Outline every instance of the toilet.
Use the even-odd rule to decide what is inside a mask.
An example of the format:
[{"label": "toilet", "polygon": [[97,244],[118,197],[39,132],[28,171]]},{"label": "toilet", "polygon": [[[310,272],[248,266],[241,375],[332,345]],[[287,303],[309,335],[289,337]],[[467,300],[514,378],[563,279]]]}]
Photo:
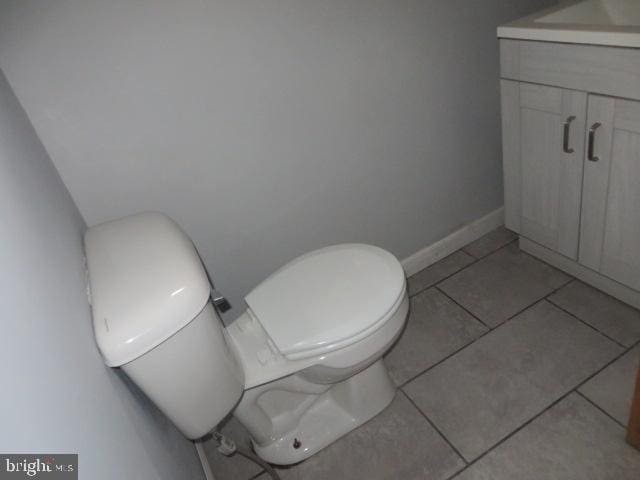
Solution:
[{"label": "toilet", "polygon": [[212,285],[193,243],[173,220],[161,213],[142,213],[90,227],[84,235],[95,340],[107,366],[121,368],[189,439],[201,439],[231,413],[248,429],[256,454],[270,463],[286,465],[302,461],[381,412],[392,401],[396,389],[381,358],[402,332],[409,306],[404,271],[395,256],[378,247],[361,244],[340,244],[316,250],[294,259],[269,276],[245,297],[247,309],[225,328],[212,301]]}]

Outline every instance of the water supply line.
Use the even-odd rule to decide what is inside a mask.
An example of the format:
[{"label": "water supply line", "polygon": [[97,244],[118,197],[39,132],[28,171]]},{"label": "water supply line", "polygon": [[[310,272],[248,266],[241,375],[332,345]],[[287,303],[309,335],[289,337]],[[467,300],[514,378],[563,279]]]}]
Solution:
[{"label": "water supply line", "polygon": [[237,453],[259,465],[270,475],[273,480],[281,480],[278,474],[270,464],[260,458],[247,448],[237,445],[232,439],[216,430],[213,435],[218,444],[218,451],[225,456],[230,456]]}]

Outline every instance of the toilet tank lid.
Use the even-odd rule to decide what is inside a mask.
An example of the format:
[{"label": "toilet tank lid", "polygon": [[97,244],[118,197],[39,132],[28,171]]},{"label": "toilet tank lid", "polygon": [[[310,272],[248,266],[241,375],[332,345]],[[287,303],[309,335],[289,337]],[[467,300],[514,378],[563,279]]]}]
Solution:
[{"label": "toilet tank lid", "polygon": [[151,212],[133,215],[94,226],[88,229],[85,235],[85,244],[95,338],[107,365],[120,366],[133,360],[160,344],[190,322],[204,307],[210,296],[210,286],[207,275],[193,243],[174,221],[164,214]]},{"label": "toilet tank lid", "polygon": [[246,302],[280,352],[291,359],[303,358],[307,356],[325,353],[352,344],[377,330],[395,311],[406,290],[406,282],[403,268],[400,263],[390,252],[374,246],[361,244],[341,244],[317,250],[297,258],[278,270],[259,285],[244,298]]}]

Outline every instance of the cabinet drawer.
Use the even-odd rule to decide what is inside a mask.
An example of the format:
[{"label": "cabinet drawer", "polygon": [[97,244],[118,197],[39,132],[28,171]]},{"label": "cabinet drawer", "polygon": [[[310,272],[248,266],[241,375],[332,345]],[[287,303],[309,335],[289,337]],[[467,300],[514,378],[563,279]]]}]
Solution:
[{"label": "cabinet drawer", "polygon": [[579,90],[640,100],[640,49],[624,48],[528,41],[508,40],[502,39],[500,43],[501,69],[501,77],[514,80],[537,83]]}]

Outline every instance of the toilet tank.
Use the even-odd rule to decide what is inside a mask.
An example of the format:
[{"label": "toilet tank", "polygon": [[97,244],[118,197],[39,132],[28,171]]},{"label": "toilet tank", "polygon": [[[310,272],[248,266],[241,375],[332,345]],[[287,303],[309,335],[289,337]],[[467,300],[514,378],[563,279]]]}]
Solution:
[{"label": "toilet tank", "polygon": [[192,242],[174,221],[161,213],[141,213],[91,227],[85,234],[85,243],[95,338],[106,364],[112,367],[120,367],[173,422],[189,439],[199,438],[211,431],[234,407],[242,395],[244,383],[243,373],[228,340],[227,333],[210,301],[210,286],[207,275]]}]

